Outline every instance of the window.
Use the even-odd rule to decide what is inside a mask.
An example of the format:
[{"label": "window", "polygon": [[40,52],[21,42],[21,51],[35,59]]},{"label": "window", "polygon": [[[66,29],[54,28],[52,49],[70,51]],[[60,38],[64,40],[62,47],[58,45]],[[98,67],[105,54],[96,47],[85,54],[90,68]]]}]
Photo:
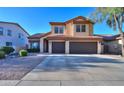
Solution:
[{"label": "window", "polygon": [[55,27],[55,33],[58,33],[59,31],[58,32],[59,28],[57,27]]},{"label": "window", "polygon": [[21,38],[21,33],[19,33],[18,36],[18,38]]},{"label": "window", "polygon": [[76,25],[76,32],[80,32],[80,25]]},{"label": "window", "polygon": [[6,46],[12,46],[12,42],[6,42]]},{"label": "window", "polygon": [[86,28],[86,25],[82,25],[81,31],[84,32],[85,32]]},{"label": "window", "polygon": [[64,27],[60,27],[60,33],[63,33],[64,31]]},{"label": "window", "polygon": [[38,49],[39,47],[39,43],[38,42],[35,42],[31,43],[31,48],[33,48]]},{"label": "window", "polygon": [[76,32],[85,32],[86,30],[86,25],[76,25]]},{"label": "window", "polygon": [[12,36],[12,31],[11,30],[7,30],[7,34],[8,36]]},{"label": "window", "polygon": [[64,26],[55,26],[54,29],[55,33],[58,34],[63,34],[64,32]]},{"label": "window", "polygon": [[0,27],[0,36],[4,35],[3,34],[3,27]]}]

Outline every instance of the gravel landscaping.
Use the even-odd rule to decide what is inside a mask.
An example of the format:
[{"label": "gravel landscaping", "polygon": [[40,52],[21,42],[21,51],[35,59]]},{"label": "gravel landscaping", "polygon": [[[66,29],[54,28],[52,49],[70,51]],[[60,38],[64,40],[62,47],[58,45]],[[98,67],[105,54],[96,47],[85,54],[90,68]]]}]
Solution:
[{"label": "gravel landscaping", "polygon": [[46,56],[30,56],[26,57],[22,57],[12,58],[8,58],[1,60],[0,61],[0,80],[20,80],[22,78],[29,72],[39,64],[40,64],[45,57]]}]

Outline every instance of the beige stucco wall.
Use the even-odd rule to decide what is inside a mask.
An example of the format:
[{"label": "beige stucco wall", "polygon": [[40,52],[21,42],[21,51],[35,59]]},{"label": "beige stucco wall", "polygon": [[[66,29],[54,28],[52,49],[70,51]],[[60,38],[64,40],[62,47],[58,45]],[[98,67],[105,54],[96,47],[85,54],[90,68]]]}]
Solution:
[{"label": "beige stucco wall", "polygon": [[71,36],[73,36],[74,32],[73,34],[74,26],[74,24],[73,23],[69,23],[67,24],[66,25],[66,29],[65,33],[66,31],[66,35]]},{"label": "beige stucco wall", "polygon": [[43,53],[44,51],[44,39],[47,37],[53,35],[51,34],[46,36],[45,36],[41,38],[40,39],[40,52]]},{"label": "beige stucco wall", "polygon": [[89,26],[89,35],[92,36],[93,34],[93,24],[90,23]]},{"label": "beige stucco wall", "polygon": [[64,29],[64,33],[62,34],[55,34],[54,31],[54,27],[57,26],[65,26],[63,25],[51,25],[51,30],[52,34],[50,35],[64,35],[73,36],[80,37],[85,36],[89,36],[93,35],[93,24],[89,23],[84,25],[86,25],[86,32],[76,32],[76,24],[74,24],[71,22],[67,24],[66,24]]}]

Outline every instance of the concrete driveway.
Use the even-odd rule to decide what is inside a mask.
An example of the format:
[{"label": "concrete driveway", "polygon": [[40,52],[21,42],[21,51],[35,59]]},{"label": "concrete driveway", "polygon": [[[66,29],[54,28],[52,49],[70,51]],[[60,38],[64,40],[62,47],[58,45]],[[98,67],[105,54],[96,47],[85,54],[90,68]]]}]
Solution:
[{"label": "concrete driveway", "polygon": [[96,85],[124,85],[124,59],[118,56],[102,55],[48,55],[48,57],[40,64],[33,70],[29,73],[23,78],[22,79],[18,85],[64,85]]}]

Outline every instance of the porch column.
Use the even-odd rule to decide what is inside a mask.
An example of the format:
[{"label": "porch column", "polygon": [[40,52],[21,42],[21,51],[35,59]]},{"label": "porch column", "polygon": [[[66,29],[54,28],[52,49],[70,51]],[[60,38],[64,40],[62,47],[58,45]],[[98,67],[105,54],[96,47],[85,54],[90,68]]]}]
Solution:
[{"label": "porch column", "polygon": [[65,54],[69,54],[69,41],[65,41]]},{"label": "porch column", "polygon": [[98,41],[97,44],[97,54],[101,54],[102,52],[102,47],[101,42]]},{"label": "porch column", "polygon": [[43,44],[44,46],[43,42],[43,38],[41,38],[40,41],[40,52],[43,53]]},{"label": "porch column", "polygon": [[52,41],[49,41],[48,44],[49,44],[48,47],[48,51],[51,55],[52,51]]}]

